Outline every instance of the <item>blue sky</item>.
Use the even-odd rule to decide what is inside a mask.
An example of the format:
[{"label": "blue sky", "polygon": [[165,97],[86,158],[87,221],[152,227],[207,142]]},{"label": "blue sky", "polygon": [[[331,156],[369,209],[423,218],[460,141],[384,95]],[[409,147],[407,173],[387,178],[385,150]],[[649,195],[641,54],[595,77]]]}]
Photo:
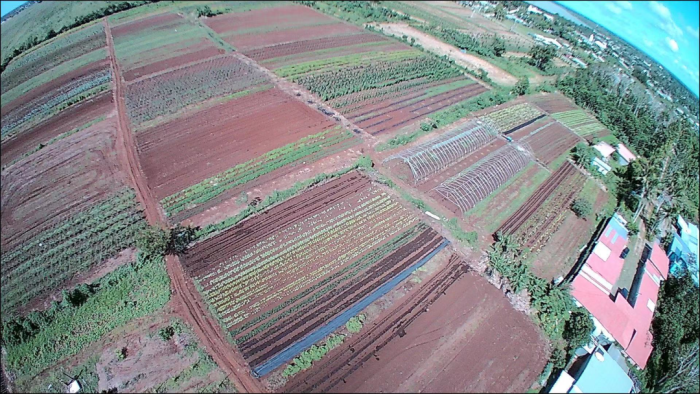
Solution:
[{"label": "blue sky", "polygon": [[557,2],[597,23],[643,51],[676,76],[697,96],[700,90],[699,76],[700,62],[700,42],[698,38],[699,16],[699,1],[603,1],[599,2],[557,1]]},{"label": "blue sky", "polygon": [[0,1],[0,16],[3,16],[19,6],[20,5],[26,2],[24,1]]}]

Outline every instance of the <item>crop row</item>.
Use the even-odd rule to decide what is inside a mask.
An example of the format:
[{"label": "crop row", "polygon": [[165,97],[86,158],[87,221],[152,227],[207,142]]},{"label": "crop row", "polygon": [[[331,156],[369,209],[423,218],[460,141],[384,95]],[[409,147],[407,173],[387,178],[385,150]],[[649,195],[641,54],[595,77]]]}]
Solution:
[{"label": "crop row", "polygon": [[523,103],[497,111],[491,113],[483,117],[484,118],[490,120],[496,129],[500,132],[506,132],[518,126],[528,122],[538,117],[543,113],[527,103]]},{"label": "crop row", "polygon": [[345,267],[320,281],[268,311],[260,314],[235,328],[231,328],[230,332],[237,344],[243,343],[274,325],[280,320],[288,316],[318,299],[336,288],[341,284],[350,281],[388,255],[414,239],[419,234],[428,228],[425,224],[419,223],[393,238],[386,243],[375,248]]},{"label": "crop row", "polygon": [[2,124],[1,133],[3,137],[12,134],[23,125],[34,120],[41,120],[64,108],[68,104],[74,103],[86,98],[92,94],[89,93],[100,86],[108,83],[111,79],[111,71],[108,67],[107,68],[95,69],[94,72],[74,79],[68,84],[62,86],[58,89],[54,89],[43,95],[23,104],[22,106],[15,108],[2,118]]},{"label": "crop row", "polygon": [[266,76],[252,66],[234,57],[226,56],[211,59],[186,67],[152,77],[127,85],[126,100],[127,111],[132,121],[138,124],[160,116],[174,113],[187,106],[212,98],[244,91],[257,85],[266,82]]},{"label": "crop row", "polygon": [[[265,308],[275,299],[282,299],[303,289],[351,261],[361,254],[417,220],[410,215],[386,194],[375,191],[356,207],[352,208],[345,202],[333,206],[261,241],[218,269],[224,272],[209,281],[203,281],[208,299],[223,317],[223,321],[230,327]],[[353,238],[353,245],[345,245],[342,240]]]},{"label": "crop row", "polygon": [[35,49],[12,61],[0,78],[1,82],[1,90],[3,94],[42,73],[49,70],[66,61],[77,58],[92,51],[105,46],[106,42],[103,26],[100,22],[91,26],[57,38],[50,42]]},{"label": "crop row", "polygon": [[414,59],[421,54],[415,50],[408,50],[404,51],[380,52],[373,52],[356,54],[334,57],[326,59],[309,61],[279,68],[275,70],[276,74],[282,77],[289,78],[296,82],[299,77],[313,73],[339,71],[347,67],[357,67],[369,65],[376,62],[383,62],[399,61],[407,59]]},{"label": "crop row", "polygon": [[12,310],[53,289],[71,278],[78,273],[82,273],[122,250],[134,245],[135,236],[144,226],[143,214],[139,211],[133,190],[125,189],[114,196],[90,208],[75,215],[54,227],[37,234],[20,246],[2,254],[2,307]]},{"label": "crop row", "polygon": [[324,151],[353,137],[351,133],[338,126],[317,134],[305,137],[296,142],[271,151],[259,157],[236,166],[166,198],[162,200],[162,204],[168,215],[171,216],[200,204],[207,202],[228,190],[251,181],[284,166],[308,157],[316,153]]},{"label": "crop row", "polygon": [[361,67],[350,67],[335,71],[329,71],[297,78],[296,82],[300,84],[312,92],[320,96],[323,101],[365,90],[393,85],[408,80],[425,77],[432,81],[450,78],[461,75],[459,70],[431,57],[422,56],[413,59],[391,62],[377,62]]},{"label": "crop row", "polygon": [[581,190],[585,179],[580,172],[576,171],[560,183],[553,192],[518,228],[513,234],[516,241],[524,247],[530,248],[533,253],[537,253],[546,243],[562,222],[569,206],[575,197]]}]

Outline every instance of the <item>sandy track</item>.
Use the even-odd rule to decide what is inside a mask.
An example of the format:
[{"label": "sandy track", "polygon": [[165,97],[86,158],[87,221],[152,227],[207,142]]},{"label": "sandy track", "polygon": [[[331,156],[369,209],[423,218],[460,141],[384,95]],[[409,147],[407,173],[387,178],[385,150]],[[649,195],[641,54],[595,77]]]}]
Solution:
[{"label": "sandy track", "polygon": [[[171,280],[172,295],[171,300],[171,305],[181,318],[191,324],[202,345],[206,348],[217,363],[228,375],[239,390],[247,392],[263,392],[262,386],[249,374],[247,366],[241,356],[237,354],[226,340],[219,326],[212,318],[204,307],[200,297],[191,281],[185,275],[179,260],[178,256],[166,256],[166,267]],[[115,86],[113,90],[118,113],[117,155],[128,174],[136,190],[138,199],[142,203],[149,223],[164,226],[167,222],[163,213],[147,185],[145,177],[139,165],[135,142],[130,128],[125,105],[123,83],[119,66],[115,53],[111,31],[106,18],[103,18],[108,45]]]},{"label": "sandy track", "polygon": [[387,33],[399,37],[405,35],[411,38],[415,38],[416,42],[426,49],[435,53],[441,56],[446,55],[455,60],[456,63],[471,70],[476,71],[480,68],[485,70],[488,74],[489,78],[497,83],[509,86],[513,86],[517,83],[518,79],[505,71],[478,57],[470,54],[463,53],[457,48],[441,41],[432,36],[422,32],[405,24],[397,23],[384,23],[378,25]]}]

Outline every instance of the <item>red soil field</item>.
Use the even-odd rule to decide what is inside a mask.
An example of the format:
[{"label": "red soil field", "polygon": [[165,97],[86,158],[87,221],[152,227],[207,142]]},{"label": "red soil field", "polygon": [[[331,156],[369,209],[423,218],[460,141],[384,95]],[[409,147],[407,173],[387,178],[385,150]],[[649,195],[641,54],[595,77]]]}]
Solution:
[{"label": "red soil field", "polygon": [[[400,127],[446,107],[469,98],[474,97],[488,90],[481,85],[475,83],[419,101],[413,103],[405,104],[402,102],[407,98],[399,97],[391,101],[386,100],[378,104],[368,107],[363,107],[360,113],[367,114],[372,113],[374,116],[358,121],[354,121],[359,115],[348,117],[367,132],[374,135],[384,132],[390,132],[395,130]],[[341,108],[341,112],[346,113]]]},{"label": "red soil field", "polygon": [[533,323],[524,315],[514,310],[502,293],[476,274],[454,254],[446,267],[394,306],[384,312],[350,340],[318,361],[309,369],[292,378],[284,388],[285,392],[525,392],[541,371],[547,360],[544,340]]},{"label": "red soil field", "polygon": [[181,66],[191,62],[199,61],[205,59],[221,54],[226,52],[222,49],[218,48],[213,45],[208,45],[203,40],[200,46],[202,49],[190,53],[186,53],[142,66],[129,69],[124,72],[123,76],[126,82],[129,82],[141,77],[149,75],[175,67]]},{"label": "red soil field", "polygon": [[292,42],[302,40],[309,40],[338,35],[344,35],[362,32],[360,29],[354,26],[342,23],[335,24],[305,27],[301,27],[287,30],[273,31],[266,33],[259,33],[224,37],[225,41],[241,51],[247,51],[254,48],[269,46],[286,42]]},{"label": "red soil field", "polygon": [[141,164],[151,189],[158,200],[168,196],[232,167],[311,134],[316,134],[335,124],[321,114],[277,89],[272,89],[229,101],[201,111],[181,119],[174,120],[137,133],[136,138]]},{"label": "red soil field", "polygon": [[[270,299],[269,291],[254,293],[247,299],[246,304],[255,306],[254,312],[239,320],[230,327],[238,347],[251,366],[256,367],[283,349],[307,335],[370,293],[380,285],[427,255],[444,240],[441,236],[423,224],[402,246],[390,250],[370,267],[356,272],[349,277],[335,273],[345,268],[355,270],[350,265],[357,258],[383,245],[396,235],[417,223],[415,219],[398,222],[398,218],[410,218],[410,213],[394,203],[391,208],[366,211],[372,218],[372,223],[365,226],[366,232],[353,237],[351,243],[326,245],[323,237],[319,239],[319,252],[306,258],[298,255],[293,266],[302,267],[300,272],[291,271],[283,276],[264,271],[254,274],[263,276],[265,285],[275,292],[275,297]],[[183,263],[187,272],[198,279],[205,293],[221,281],[221,272],[230,269],[241,270],[239,266],[222,265],[242,256],[248,256],[259,247],[259,243],[273,235],[284,238],[316,229],[324,223],[332,223],[354,208],[359,208],[365,197],[380,195],[381,191],[371,184],[369,179],[356,172],[352,172],[301,194],[216,236],[201,242],[191,249]],[[306,301],[302,298],[314,293],[300,294],[301,299],[295,297],[321,281],[321,286],[331,283],[333,292],[321,292]],[[227,309],[220,318],[224,320],[240,309]],[[283,257],[278,257],[281,265],[274,270],[286,272],[288,264],[281,264]],[[328,263],[341,259],[342,263],[330,270]],[[363,245],[369,248],[353,251],[354,245]],[[238,293],[230,293],[227,298],[238,300]],[[350,259],[343,258],[347,253],[360,254]],[[288,289],[293,284],[294,290],[277,293],[278,289]],[[348,231],[361,224],[348,224]],[[298,280],[312,279],[300,286]],[[314,273],[320,269],[324,271],[319,277]],[[313,216],[319,220],[305,221]]]},{"label": "red soil field", "polygon": [[568,111],[571,110],[580,109],[566,97],[559,93],[552,93],[544,96],[538,96],[532,97],[530,101],[538,107],[549,114]]},{"label": "red soil field", "polygon": [[114,109],[112,91],[107,91],[72,106],[45,120],[24,132],[15,135],[2,142],[2,154],[0,157],[0,163],[4,166],[19,158],[26,152],[30,151],[42,143],[44,143],[59,135],[77,128],[88,123],[93,120],[106,115]]},{"label": "red soil field", "polygon": [[12,70],[8,70],[0,77],[2,82],[0,90],[4,93],[41,74],[69,60],[75,59],[106,45],[104,34],[92,37],[89,37],[58,49],[42,58],[35,61]]},{"label": "red soil field", "polygon": [[539,160],[548,165],[563,154],[583,140],[578,135],[572,132],[566,127],[558,122],[555,123],[541,130],[534,135],[523,138],[523,141],[528,143]]},{"label": "red soil field", "polygon": [[371,52],[390,52],[404,50],[406,49],[403,44],[388,42],[386,44],[371,46],[366,46],[337,48],[336,50],[322,53],[304,53],[293,56],[271,59],[267,61],[261,61],[260,63],[267,68],[273,70],[286,66],[309,61],[314,61],[343,56]]},{"label": "red soil field", "polygon": [[290,6],[277,7],[269,9],[259,9],[246,12],[226,14],[207,19],[205,23],[218,34],[225,35],[229,32],[235,32],[270,27],[270,30],[284,28],[290,28],[323,23],[331,23],[336,22],[334,19],[317,12],[307,7],[299,5],[288,5]]},{"label": "red soil field", "polygon": [[117,39],[123,36],[141,31],[155,26],[167,24],[171,22],[184,20],[179,15],[172,13],[166,13],[148,17],[117,25],[110,29],[112,34],[113,38]]},{"label": "red soil field", "polygon": [[100,200],[105,196],[122,188],[126,181],[116,157],[115,148],[116,118],[108,119],[51,145],[2,172],[1,184],[2,234],[2,246],[8,249],[37,233],[57,223],[68,216]]},{"label": "red soil field", "polygon": [[389,40],[379,35],[364,33],[332,37],[323,37],[318,39],[306,40],[302,40],[274,45],[263,48],[259,48],[244,52],[245,55],[257,61],[265,60],[273,58],[320,50],[359,44],[375,42],[389,42]]}]

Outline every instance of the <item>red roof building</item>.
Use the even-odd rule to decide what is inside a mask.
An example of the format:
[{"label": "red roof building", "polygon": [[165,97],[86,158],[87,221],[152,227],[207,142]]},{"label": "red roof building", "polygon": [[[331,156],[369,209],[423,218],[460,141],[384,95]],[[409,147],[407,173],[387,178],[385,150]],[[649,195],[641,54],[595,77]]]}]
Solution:
[{"label": "red roof building", "polygon": [[652,348],[651,323],[657,300],[661,281],[667,277],[669,261],[662,249],[655,243],[646,262],[640,266],[627,299],[618,289],[613,294],[613,287],[620,275],[624,264],[624,259],[620,257],[622,250],[627,246],[628,238],[623,219],[615,215],[605,228],[591,254],[572,284],[572,296],[593,315],[594,321],[604,329],[603,333],[618,342],[628,357],[641,368],[645,367]]}]

